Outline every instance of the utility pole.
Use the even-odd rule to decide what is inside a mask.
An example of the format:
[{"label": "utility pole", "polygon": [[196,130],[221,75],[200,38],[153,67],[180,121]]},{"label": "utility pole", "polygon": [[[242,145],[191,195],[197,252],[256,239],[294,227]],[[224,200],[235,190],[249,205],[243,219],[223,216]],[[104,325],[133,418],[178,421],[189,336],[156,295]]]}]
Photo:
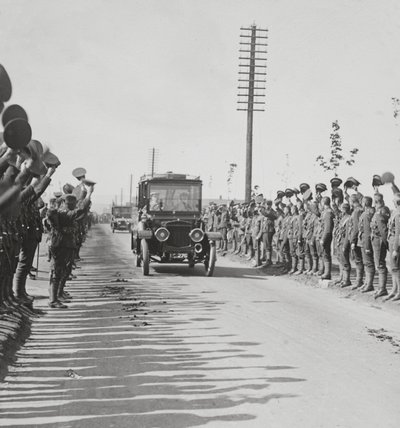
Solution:
[{"label": "utility pole", "polygon": [[149,152],[149,168],[151,172],[151,176],[153,177],[155,173],[157,160],[158,160],[158,150],[153,147]]},{"label": "utility pole", "polygon": [[129,198],[129,205],[132,206],[132,185],[133,177],[131,173],[130,175],[130,183]]},{"label": "utility pole", "polygon": [[120,204],[122,207],[123,203],[123,188],[121,188],[120,200]]},{"label": "utility pole", "polygon": [[[245,190],[245,201],[249,202],[251,198],[252,186],[252,164],[253,132],[253,111],[265,111],[263,107],[265,104],[264,94],[266,78],[266,57],[267,35],[268,29],[258,29],[254,23],[250,28],[241,28],[242,34],[241,33],[239,64],[239,76],[238,111],[247,111],[246,159]],[[248,105],[244,109],[242,104]]]}]

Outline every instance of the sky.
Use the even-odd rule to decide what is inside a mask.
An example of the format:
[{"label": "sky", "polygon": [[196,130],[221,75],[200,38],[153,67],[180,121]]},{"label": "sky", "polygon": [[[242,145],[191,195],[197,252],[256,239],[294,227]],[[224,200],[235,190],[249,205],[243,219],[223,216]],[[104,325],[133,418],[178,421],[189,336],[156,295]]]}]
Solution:
[{"label": "sky", "polygon": [[356,146],[359,150],[355,165],[339,169],[339,177],[355,176],[361,183],[361,193],[372,194],[371,176],[388,170],[398,175],[400,132],[399,119],[394,118],[391,97],[400,97],[400,2],[396,0],[212,0],[0,0],[0,63],[7,69],[13,84],[13,95],[10,102],[22,105],[28,113],[34,138],[50,146],[62,161],[47,195],[66,183],[77,184],[70,172],[76,167],[86,167],[88,178],[97,182],[93,205],[100,208],[116,199],[128,200],[131,173],[134,189],[142,174],[149,172],[149,151],[153,146],[157,151],[156,170],[200,175],[203,180],[203,196],[209,198],[228,197],[228,164],[237,163],[230,195],[239,199],[244,197],[246,113],[236,110],[238,78],[240,27],[253,24],[269,30],[265,112],[254,113],[253,184],[258,184],[266,197],[275,197],[276,190],[309,182],[329,181],[333,174],[324,172],[315,162],[317,155],[329,155],[331,123],[338,120],[345,153]]}]

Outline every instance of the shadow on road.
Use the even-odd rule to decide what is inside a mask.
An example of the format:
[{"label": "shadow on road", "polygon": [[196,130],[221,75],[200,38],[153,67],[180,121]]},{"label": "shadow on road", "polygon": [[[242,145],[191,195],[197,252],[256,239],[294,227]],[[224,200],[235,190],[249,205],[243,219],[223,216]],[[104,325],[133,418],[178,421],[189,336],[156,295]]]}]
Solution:
[{"label": "shadow on road", "polygon": [[[271,400],[293,398],[294,394],[276,392],[280,385],[306,380],[291,375],[295,367],[267,365],[266,356],[257,353],[257,342],[239,340],[237,336],[221,331],[217,321],[224,308],[224,302],[213,300],[210,294],[191,294],[185,291],[185,284],[167,283],[162,290],[154,279],[119,284],[109,282],[116,275],[115,266],[98,271],[96,283],[81,277],[70,287],[75,301],[66,311],[50,311],[34,323],[31,336],[19,353],[17,362],[0,389],[0,426],[98,427],[167,427],[176,428],[202,425],[212,421],[239,422],[257,418],[249,410],[252,404],[267,405]],[[107,257],[112,257],[106,237],[100,230],[96,240],[92,240],[87,252],[93,251],[93,246],[104,256],[101,265],[107,265]],[[86,273],[90,272],[88,277],[95,279],[95,271],[89,263]],[[250,269],[239,268],[244,276]]]}]

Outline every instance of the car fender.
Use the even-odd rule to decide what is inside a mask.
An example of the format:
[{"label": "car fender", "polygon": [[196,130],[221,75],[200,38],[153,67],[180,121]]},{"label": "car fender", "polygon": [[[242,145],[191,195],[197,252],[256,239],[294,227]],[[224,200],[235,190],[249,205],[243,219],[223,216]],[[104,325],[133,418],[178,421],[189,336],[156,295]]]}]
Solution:
[{"label": "car fender", "polygon": [[222,234],[219,232],[206,232],[205,237],[210,241],[214,241],[221,240],[222,238]]}]

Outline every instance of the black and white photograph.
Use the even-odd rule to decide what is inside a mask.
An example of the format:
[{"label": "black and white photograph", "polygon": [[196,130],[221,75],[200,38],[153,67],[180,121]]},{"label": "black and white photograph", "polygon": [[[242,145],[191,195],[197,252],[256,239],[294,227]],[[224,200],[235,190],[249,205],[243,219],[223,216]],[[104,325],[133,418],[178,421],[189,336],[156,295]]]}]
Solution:
[{"label": "black and white photograph", "polygon": [[0,0],[0,427],[49,428],[400,428],[400,1],[389,0]]}]

